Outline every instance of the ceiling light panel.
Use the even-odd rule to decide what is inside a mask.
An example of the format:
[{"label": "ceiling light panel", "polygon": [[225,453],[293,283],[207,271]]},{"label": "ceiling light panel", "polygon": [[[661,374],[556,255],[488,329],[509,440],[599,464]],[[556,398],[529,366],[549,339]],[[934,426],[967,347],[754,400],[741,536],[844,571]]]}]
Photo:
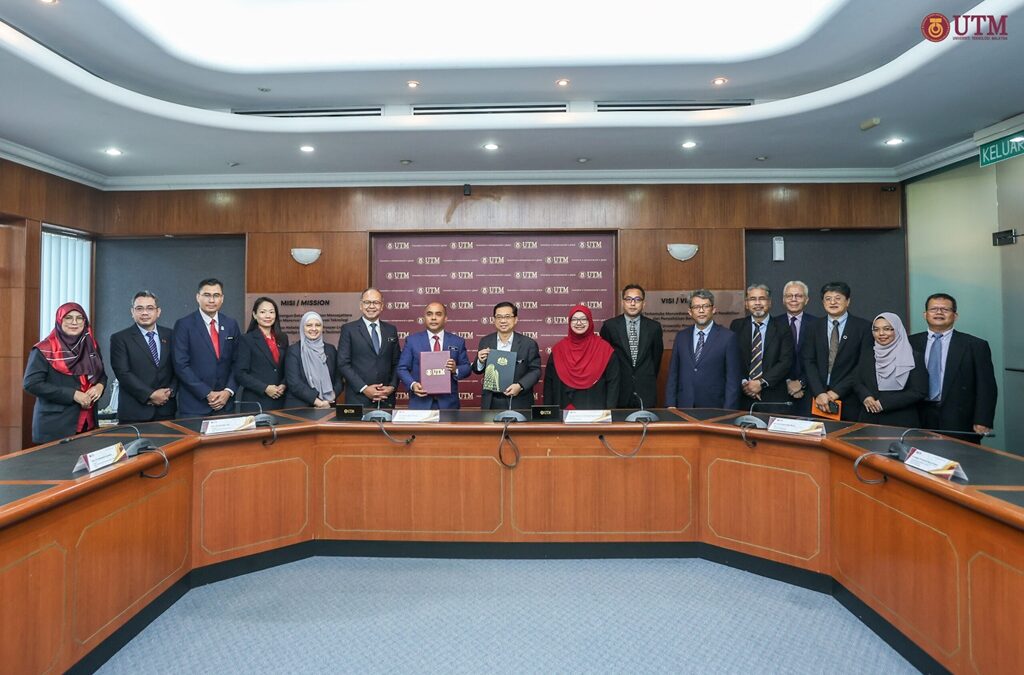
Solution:
[{"label": "ceiling light panel", "polygon": [[[99,0],[170,53],[203,67],[234,72],[278,72],[428,68],[578,66],[609,64],[630,65],[749,60],[773,54],[803,42],[848,0],[778,0],[772,3],[743,0],[725,5],[710,3],[665,3],[660,0],[634,0],[628,13],[594,12],[592,3],[581,0],[544,1],[521,0],[513,5],[501,3],[483,4],[466,13],[464,4],[445,0],[429,3],[407,0],[392,0],[386,4],[388,15],[403,17],[388,26],[389,40],[381,41],[378,32],[363,28],[379,24],[383,5],[377,0],[352,0],[332,3],[321,0],[174,0]],[[500,32],[478,30],[481,25],[502,25]],[[524,35],[529,37],[531,50],[522,49]],[[727,25],[727,31],[707,29]]]}]

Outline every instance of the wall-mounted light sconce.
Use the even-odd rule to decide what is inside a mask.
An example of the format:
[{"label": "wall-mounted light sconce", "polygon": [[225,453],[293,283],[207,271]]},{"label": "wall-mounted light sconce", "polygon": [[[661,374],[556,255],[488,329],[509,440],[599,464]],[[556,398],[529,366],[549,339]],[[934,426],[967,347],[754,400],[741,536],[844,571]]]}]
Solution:
[{"label": "wall-mounted light sconce", "polygon": [[692,244],[668,244],[667,249],[671,256],[675,259],[682,262],[690,259],[695,256],[699,249],[698,245]]},{"label": "wall-mounted light sconce", "polygon": [[291,248],[291,257],[297,262],[303,265],[309,265],[317,261],[321,254],[321,249],[313,248]]}]

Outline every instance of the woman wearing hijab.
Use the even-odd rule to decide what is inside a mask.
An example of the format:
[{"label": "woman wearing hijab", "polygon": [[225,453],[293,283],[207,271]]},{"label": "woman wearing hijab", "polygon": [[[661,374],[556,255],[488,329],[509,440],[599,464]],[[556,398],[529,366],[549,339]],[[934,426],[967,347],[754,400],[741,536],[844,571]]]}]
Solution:
[{"label": "woman wearing hijab", "polygon": [[288,342],[286,334],[280,329],[277,304],[270,297],[258,297],[254,303],[251,314],[251,321],[237,348],[234,367],[236,378],[243,388],[239,400],[259,403],[263,410],[281,409],[284,405],[286,388],[284,363]]},{"label": "woman wearing hijab", "polygon": [[285,364],[285,381],[287,385],[285,407],[304,407],[329,408],[341,392],[341,379],[336,364],[336,348],[324,343],[323,336],[323,321],[318,313],[310,311],[304,314],[300,322],[301,334],[300,342],[288,347]]},{"label": "woman wearing hijab", "polygon": [[544,387],[544,404],[559,405],[564,409],[599,410],[615,408],[617,401],[620,375],[617,360],[613,358],[614,351],[611,345],[594,333],[594,323],[590,309],[582,305],[576,305],[569,313],[569,324],[568,335],[553,346],[546,368]]},{"label": "woman wearing hijab", "polygon": [[95,405],[102,395],[107,379],[98,345],[84,309],[78,303],[65,303],[58,308],[54,328],[48,336],[34,346],[29,358],[23,380],[24,389],[37,398],[33,412],[32,439],[34,443],[41,444],[65,438],[95,428],[97,424]]},{"label": "woman wearing hijab", "polygon": [[861,422],[903,427],[917,427],[919,423],[917,403],[927,397],[929,380],[922,354],[912,349],[902,322],[898,316],[892,313],[884,312],[875,318],[872,325],[873,348],[865,350],[858,364],[855,385],[855,390],[863,405],[859,418]]}]

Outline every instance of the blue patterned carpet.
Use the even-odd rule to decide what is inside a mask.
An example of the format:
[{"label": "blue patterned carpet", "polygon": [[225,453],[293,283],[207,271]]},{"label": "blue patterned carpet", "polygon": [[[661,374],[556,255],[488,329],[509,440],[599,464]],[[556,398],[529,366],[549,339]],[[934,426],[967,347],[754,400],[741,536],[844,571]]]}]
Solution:
[{"label": "blue patterned carpet", "polygon": [[475,560],[323,557],[304,560],[191,590],[99,670],[105,673],[472,673],[917,673],[908,663],[829,596],[697,559],[579,560]]}]

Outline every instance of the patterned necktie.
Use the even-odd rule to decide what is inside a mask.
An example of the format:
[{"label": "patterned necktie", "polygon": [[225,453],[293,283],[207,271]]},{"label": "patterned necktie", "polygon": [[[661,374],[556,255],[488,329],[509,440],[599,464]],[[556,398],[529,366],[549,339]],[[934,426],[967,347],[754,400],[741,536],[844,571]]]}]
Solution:
[{"label": "patterned necktie", "polygon": [[760,380],[763,374],[763,369],[762,365],[763,359],[763,340],[761,332],[761,322],[754,322],[751,344],[751,359],[749,373],[749,380]]},{"label": "patterned necktie", "polygon": [[929,392],[928,399],[931,401],[939,401],[941,396],[942,386],[942,341],[943,335],[931,333],[932,344],[929,350],[927,369],[929,377]]},{"label": "patterned necktie", "polygon": [[380,337],[377,331],[376,323],[370,323],[371,335],[371,340],[373,348],[375,353],[379,354],[381,345]]},{"label": "patterned necktie", "polygon": [[633,320],[627,321],[629,329],[628,331],[629,347],[633,366],[636,366],[638,355],[638,334],[637,321]]},{"label": "patterned necktie", "polygon": [[212,343],[216,358],[220,360],[220,354],[219,335],[216,324],[216,321],[211,321],[209,325],[209,330]]},{"label": "patterned necktie", "polygon": [[794,347],[799,347],[799,332],[797,324],[797,317],[793,316],[790,319],[790,326],[793,338],[794,343]]},{"label": "patterned necktie", "polygon": [[839,331],[839,320],[833,320],[832,322],[833,326],[830,337],[829,345],[828,366],[828,373],[831,374],[839,347],[840,338]]},{"label": "patterned necktie", "polygon": [[155,334],[154,331],[148,331],[146,334],[149,350],[151,354],[154,364],[159,365],[159,358],[157,346],[154,337]]},{"label": "patterned necktie", "polygon": [[698,337],[696,347],[694,351],[694,361],[696,364],[700,360],[705,341],[705,333],[702,331],[698,331]]},{"label": "patterned necktie", "polygon": [[441,347],[439,338],[440,337],[435,335],[433,338],[434,342],[433,349],[434,352],[439,352],[441,351]]}]

